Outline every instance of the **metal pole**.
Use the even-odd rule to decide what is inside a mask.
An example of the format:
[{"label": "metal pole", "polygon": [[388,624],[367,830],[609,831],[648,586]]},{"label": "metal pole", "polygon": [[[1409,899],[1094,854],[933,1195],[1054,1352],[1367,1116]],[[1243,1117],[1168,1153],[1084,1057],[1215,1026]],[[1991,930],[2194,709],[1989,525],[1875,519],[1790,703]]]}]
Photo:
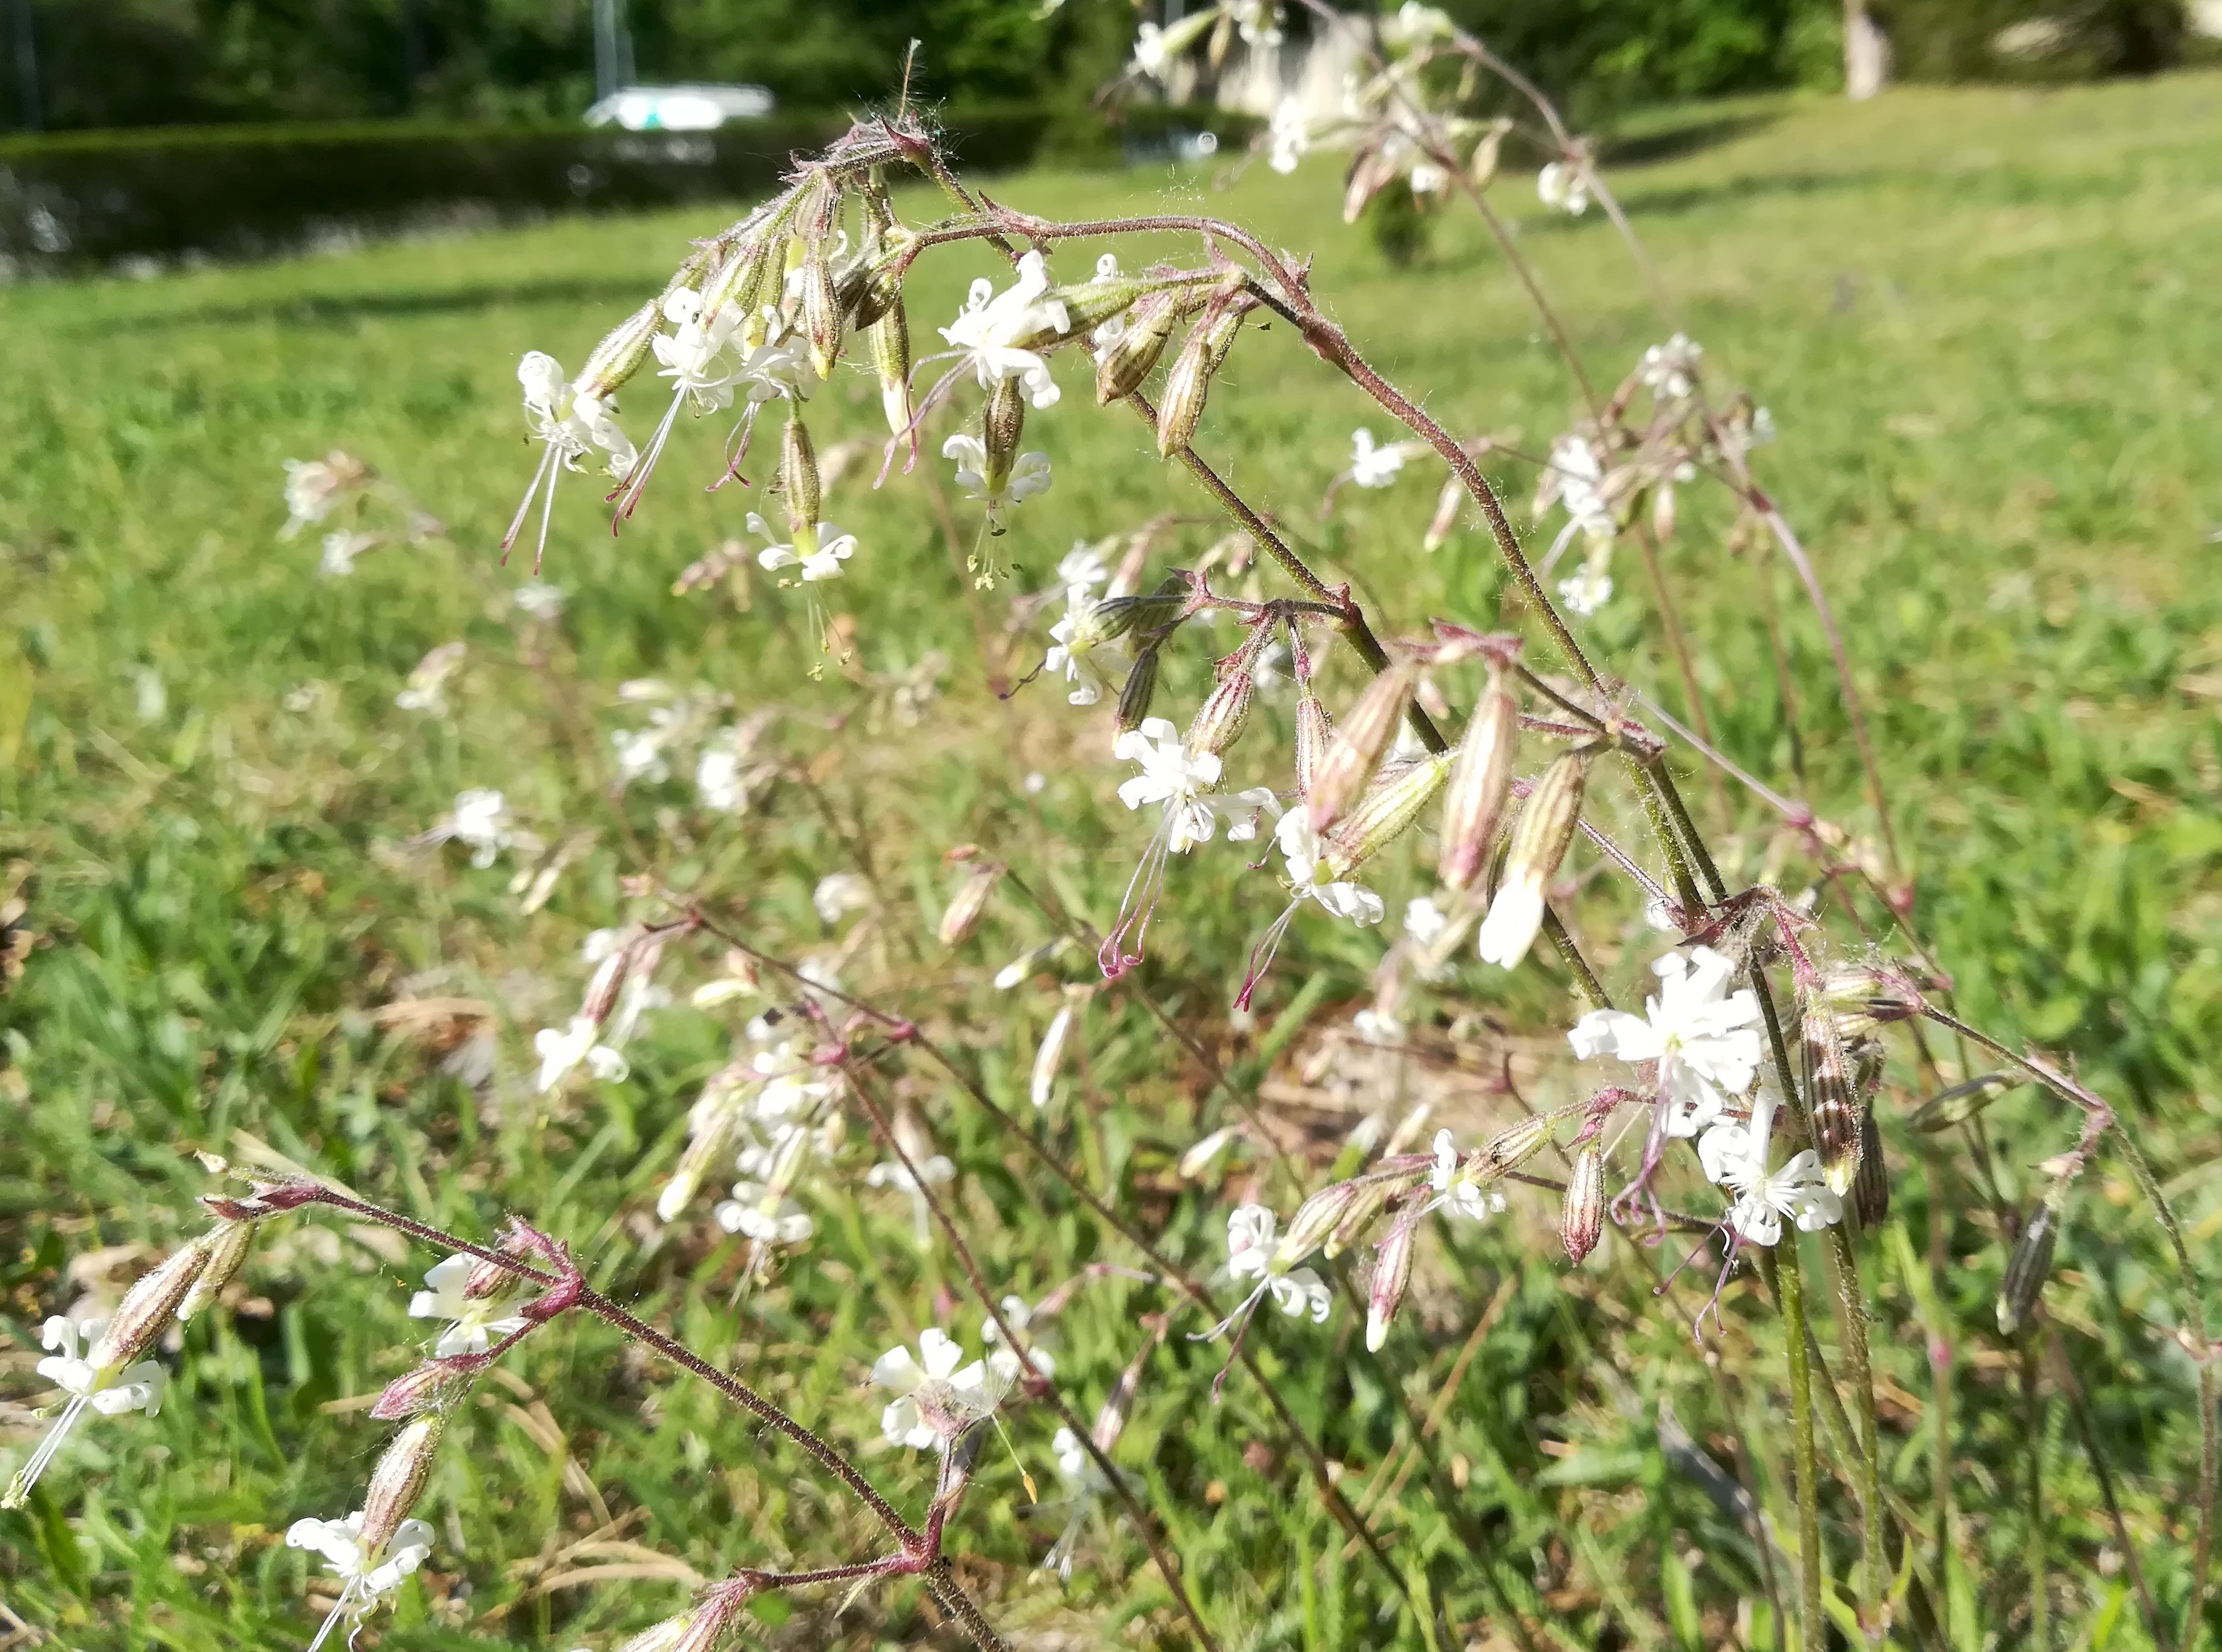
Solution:
[{"label": "metal pole", "polygon": [[13,0],[13,53],[18,84],[20,126],[27,132],[38,132],[44,129],[37,65],[32,0]]},{"label": "metal pole", "polygon": [[619,81],[617,0],[593,0],[593,20],[596,100],[607,97],[617,90]]}]

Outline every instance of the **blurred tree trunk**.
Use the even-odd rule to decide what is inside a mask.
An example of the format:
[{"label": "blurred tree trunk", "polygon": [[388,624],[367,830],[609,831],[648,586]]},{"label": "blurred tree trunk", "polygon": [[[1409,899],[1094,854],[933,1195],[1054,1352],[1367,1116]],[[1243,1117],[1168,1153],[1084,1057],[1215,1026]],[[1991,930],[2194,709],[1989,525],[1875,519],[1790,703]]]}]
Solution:
[{"label": "blurred tree trunk", "polygon": [[1865,101],[1877,95],[1890,81],[1892,53],[1888,36],[1869,12],[1866,0],[1844,0],[1843,38],[1846,93],[1852,101]]}]

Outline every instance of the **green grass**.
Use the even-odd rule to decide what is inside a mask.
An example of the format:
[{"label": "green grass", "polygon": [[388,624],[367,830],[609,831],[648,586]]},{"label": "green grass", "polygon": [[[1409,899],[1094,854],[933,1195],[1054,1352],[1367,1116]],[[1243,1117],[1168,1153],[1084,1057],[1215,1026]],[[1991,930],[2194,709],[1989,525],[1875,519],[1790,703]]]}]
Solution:
[{"label": "green grass", "polygon": [[[574,222],[141,283],[35,285],[0,291],[0,850],[30,867],[41,944],[0,1011],[11,1151],[0,1155],[0,1362],[24,1405],[40,1321],[195,1230],[194,1153],[283,1155],[425,1219],[481,1235],[517,1210],[570,1241],[589,1273],[862,1452],[881,1482],[921,1510],[929,1477],[880,1442],[863,1372],[882,1348],[947,1322],[976,1346],[980,1313],[898,1195],[866,1191],[863,1123],[809,1192],[819,1231],[769,1286],[704,1212],[667,1230],[652,1218],[700,1083],[725,1061],[739,1016],[674,1008],[632,1047],[633,1079],[543,1101],[532,1091],[530,1037],[574,1003],[584,934],[640,910],[619,879],[652,868],[790,957],[838,945],[810,910],[821,875],[860,869],[880,910],[844,978],[957,1043],[997,1096],[1024,1111],[1027,1067],[1054,997],[987,978],[1050,931],[1007,887],[979,938],[945,955],[932,938],[963,842],[1100,924],[1114,910],[1143,829],[1113,804],[1108,717],[987,687],[1033,664],[1041,628],[1007,636],[1007,592],[973,598],[937,521],[944,465],[882,490],[854,469],[826,513],[861,535],[832,597],[854,616],[857,678],[817,660],[797,593],[673,597],[678,569],[725,538],[748,507],[708,493],[716,437],[683,429],[641,516],[614,541],[574,478],[557,508],[547,577],[571,595],[538,632],[516,616],[492,550],[529,471],[512,376],[518,353],[549,348],[573,367],[713,216]],[[2206,1267],[2221,1230],[2215,1062],[2222,1029],[2222,78],[2051,93],[1905,92],[1862,109],[1773,102],[1710,149],[1616,173],[1688,331],[1774,411],[1761,472],[1812,548],[1842,618],[1918,876],[1918,920],[1971,1019],[2067,1051],[2158,1162]],[[1557,1644],[1775,1645],[1755,1551],[1660,1432],[1663,1406],[1720,1466],[1747,1451],[1762,1503],[1794,1550],[1779,1342],[1755,1286],[1732,1287],[1717,1372],[1689,1331],[1704,1287],[1686,1274],[1667,1298],[1641,1288],[1655,1258],[1608,1238],[1603,1259],[1572,1273],[1535,1193],[1514,1215],[1424,1250],[1415,1304],[1369,1361],[1342,1305],[1328,1328],[1259,1323],[1253,1334],[1303,1426],[1364,1484],[1504,1285],[1437,1440],[1467,1524],[1456,1528],[1416,1477],[1378,1517],[1408,1583],[1425,1578],[1471,1644],[1514,1644],[1461,1535],[1477,1521],[1510,1561],[1499,1580],[1539,1619],[1566,1626]],[[0,1516],[0,1602],[66,1646],[282,1647],[311,1628],[304,1560],[278,1540],[299,1517],[351,1508],[386,1431],[348,1404],[409,1367],[406,1289],[433,1259],[339,1224],[286,1225],[256,1253],[245,1301],[187,1331],[172,1401],[86,1430],[23,1515]],[[611,1644],[686,1598],[677,1580],[625,1578],[536,1592],[564,1544],[613,1533],[716,1578],[737,1564],[824,1564],[869,1547],[870,1533],[717,1399],[593,1328],[537,1336],[483,1385],[444,1455],[424,1511],[442,1536],[428,1571],[373,1624],[397,1647]],[[1941,1610],[1955,1647],[2026,1645],[2024,1410],[1992,1321],[2004,1257],[1990,1197],[2025,1208],[2074,1123],[2017,1092],[1937,1182],[1901,1119],[1920,1097],[1896,1046],[1884,1128],[1910,1254],[1924,1254],[1933,1201],[1950,1250],[1934,1326],[1880,1234],[1867,1247],[1887,1468],[1924,1505],[1930,1328],[1955,1342],[1956,1561]],[[1283,180],[1259,168],[1221,197],[1208,179],[1030,174],[994,186],[1000,198],[1078,217],[1167,202],[1255,222],[1271,243],[1316,253],[1315,285],[1357,342],[1459,432],[1541,447],[1573,415],[1560,369],[1478,228],[1447,217],[1417,269],[1386,266],[1335,217],[1331,159]],[[1176,1330],[1120,1449],[1228,1647],[1427,1643],[1382,1574],[1350,1558],[1271,1410],[1245,1376],[1208,1399],[1218,1355]],[[2198,1442],[2179,1298],[2150,1216],[2111,1159],[2078,1186],[2048,1301],[2173,1640],[2187,1595]],[[1385,428],[1278,328],[1246,336],[1215,391],[1198,445],[1353,581],[1386,628],[1495,619],[1502,584],[1487,543],[1417,541],[1434,499],[1427,466],[1383,491],[1315,505],[1353,426]],[[1216,848],[1177,868],[1146,992],[1252,1089],[1322,1179],[1377,1090],[1306,1079],[1305,1057],[1359,1005],[1378,944],[1302,922],[1250,1031],[1230,1029],[1224,1004],[1273,889]],[[1798,706],[1785,716],[1749,560],[1693,491],[1666,558],[1718,740],[1745,766],[1871,837],[1847,725],[1817,628],[1778,587]],[[1198,1270],[1221,1257],[1227,1188],[1183,1186],[1170,1161],[1225,1114],[1227,1098],[1165,1036],[1136,992],[1090,1006],[1077,1076],[1039,1126],[1054,1148]],[[1124,1528],[1097,1529],[1070,1587],[1033,1569],[1058,1524],[1026,1516],[999,1446],[957,1528],[964,1576],[1011,1633],[1045,1646],[1178,1637],[1178,1619]],[[1152,568],[1188,563],[1219,535],[1144,432],[1090,406],[1080,377],[1028,427],[1058,483],[1004,541],[1035,588],[1074,540],[1183,512]],[[905,1096],[963,1172],[956,1190],[983,1269],[1031,1301],[1094,1261],[1132,1261],[924,1063]],[[737,820],[696,808],[684,778],[612,794],[609,734],[638,724],[616,686],[648,675],[771,708],[781,775]],[[1484,1079],[1508,1047],[1532,1095],[1560,1100],[1583,1081],[1555,1054],[1567,1002],[1554,967],[1468,968],[1440,994],[1470,1065],[1437,1102],[1464,1139],[1505,1114]],[[2048,1375],[2043,1474],[2062,1645],[2150,1644],[2065,1392]],[[281,462],[341,446],[445,520],[449,537],[319,580],[313,541],[276,539]],[[1542,219],[1523,179],[1498,185],[1593,372],[1610,382],[1662,332],[1607,228]],[[592,834],[544,910],[528,917],[509,871],[404,847],[473,785],[502,788],[543,835]],[[1084,1416],[1130,1357],[1156,1289],[1093,1284],[1053,1333],[1060,1384]],[[907,1588],[801,1601],[777,1644],[915,1643],[932,1609]],[[1591,624],[1597,651],[1632,682],[1685,709],[1640,566]],[[478,998],[493,1007],[490,1072],[380,1020],[408,998]],[[1656,947],[1633,913],[1585,907],[1585,947],[1624,986]],[[921,354],[985,254],[929,258],[910,294]],[[1727,842],[1732,876],[1812,872],[1742,804]],[[427,649],[468,644],[447,719],[392,704]],[[820,452],[878,418],[869,377],[851,374],[813,404]],[[945,693],[905,725],[889,685],[935,650]],[[1284,704],[1235,749],[1230,774],[1271,776]],[[1045,1490],[1054,1478],[1039,1408],[1020,1408],[1012,1436]],[[1836,1576],[1848,1578],[1856,1526],[1841,1487],[1823,1487]],[[1163,702],[1184,710],[1208,679],[1208,652],[1170,660]],[[1392,907],[1428,886],[1412,850],[1380,879]],[[28,1450],[32,1419],[0,1408],[0,1450]],[[1598,786],[1598,817],[1633,829],[1626,793]],[[712,955],[666,964],[681,1001]]]}]

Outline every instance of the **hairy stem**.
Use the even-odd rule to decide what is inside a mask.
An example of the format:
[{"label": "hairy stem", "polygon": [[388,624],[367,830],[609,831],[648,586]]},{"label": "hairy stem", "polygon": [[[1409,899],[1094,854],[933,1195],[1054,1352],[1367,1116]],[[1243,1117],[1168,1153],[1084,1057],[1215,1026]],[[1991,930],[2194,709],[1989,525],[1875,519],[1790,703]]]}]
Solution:
[{"label": "hairy stem", "polygon": [[1823,1569],[1818,1509],[1818,1471],[1813,1412],[1812,1374],[1807,1350],[1807,1324],[1803,1276],[1793,1230],[1773,1252],[1785,1332],[1792,1416],[1794,1480],[1798,1515],[1800,1560],[1800,1643],[1805,1652],[1823,1652],[1825,1625],[1823,1605]]}]

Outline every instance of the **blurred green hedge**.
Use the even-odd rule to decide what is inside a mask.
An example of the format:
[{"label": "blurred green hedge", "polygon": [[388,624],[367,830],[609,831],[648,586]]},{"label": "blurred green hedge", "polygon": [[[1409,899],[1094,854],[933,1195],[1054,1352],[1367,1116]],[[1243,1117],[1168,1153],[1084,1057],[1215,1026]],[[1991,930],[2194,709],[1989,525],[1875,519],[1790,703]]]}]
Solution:
[{"label": "blurred green hedge", "polygon": [[[702,201],[738,201],[766,191],[795,154],[824,147],[848,128],[843,114],[779,114],[700,133],[631,133],[566,126],[498,128],[407,123],[297,124],[92,132],[0,140],[0,258],[18,272],[86,266],[133,258],[260,255],[337,234],[385,230],[461,217],[514,218],[558,210],[637,209]],[[1168,153],[1175,133],[1211,131],[1226,143],[1246,141],[1256,121],[1223,110],[1162,106],[1130,107],[1115,126],[1099,115],[1021,103],[945,110],[939,118],[947,140],[970,171],[1000,171],[1045,160],[1095,166]]]}]

